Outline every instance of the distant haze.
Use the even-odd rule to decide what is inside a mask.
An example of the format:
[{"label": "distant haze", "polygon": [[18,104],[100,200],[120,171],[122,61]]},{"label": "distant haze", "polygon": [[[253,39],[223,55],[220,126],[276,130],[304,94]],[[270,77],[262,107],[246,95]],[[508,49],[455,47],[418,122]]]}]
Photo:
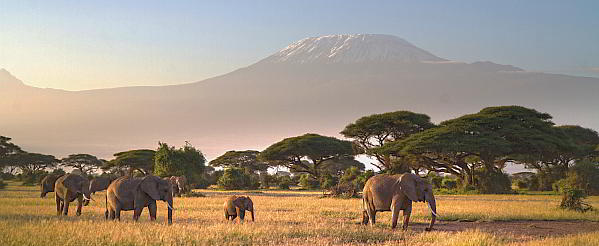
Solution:
[{"label": "distant haze", "polygon": [[24,84],[5,70],[0,70],[0,135],[6,135],[29,151],[53,154],[59,157],[74,153],[88,153],[109,159],[114,152],[137,148],[156,148],[159,141],[181,146],[186,140],[199,147],[211,160],[228,150],[262,149],[283,138],[309,132],[335,136],[349,123],[364,115],[399,110],[409,110],[430,115],[437,122],[478,111],[486,106],[507,105],[521,105],[552,114],[557,124],[576,124],[599,130],[599,79],[524,71],[517,67],[486,62],[463,63],[438,57],[398,37],[387,35],[329,35],[301,40],[254,64],[214,78],[183,85],[148,87],[133,87],[80,91],[75,92],[31,87]]}]

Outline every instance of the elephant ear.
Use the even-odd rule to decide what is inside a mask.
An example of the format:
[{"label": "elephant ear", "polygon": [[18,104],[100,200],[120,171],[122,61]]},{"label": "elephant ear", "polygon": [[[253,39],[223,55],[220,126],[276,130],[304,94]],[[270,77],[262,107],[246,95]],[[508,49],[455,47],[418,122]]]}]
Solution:
[{"label": "elephant ear", "polygon": [[160,200],[160,197],[158,189],[158,181],[152,176],[145,176],[140,184],[140,189],[154,200]]},{"label": "elephant ear", "polygon": [[400,177],[400,178],[399,182],[401,191],[411,200],[414,201],[418,201],[417,188],[417,181],[413,175],[411,174],[405,174]]},{"label": "elephant ear", "polygon": [[237,207],[240,208],[244,208],[245,206],[245,199],[246,201],[245,197],[237,197],[237,198],[233,200],[233,204]]}]

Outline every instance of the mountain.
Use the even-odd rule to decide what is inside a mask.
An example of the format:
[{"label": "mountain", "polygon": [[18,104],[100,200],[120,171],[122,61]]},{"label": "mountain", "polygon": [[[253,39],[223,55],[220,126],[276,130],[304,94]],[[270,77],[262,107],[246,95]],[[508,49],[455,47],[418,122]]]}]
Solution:
[{"label": "mountain", "polygon": [[521,105],[550,113],[558,124],[577,124],[599,130],[599,79],[532,72],[528,72],[514,66],[483,62],[468,63],[451,61],[438,57],[399,38],[387,35],[332,35],[301,40],[254,64],[217,77],[190,84],[150,87],[132,87],[79,91],[68,91],[36,88],[24,85],[16,86],[14,76],[0,75],[0,135],[8,136],[27,150],[63,156],[74,153],[88,153],[108,158],[115,152],[136,148],[156,148],[158,141],[181,145],[187,140],[202,150],[210,160],[229,150],[255,149],[260,150],[283,138],[310,132],[336,136],[349,123],[364,115],[397,110],[409,110],[428,114],[437,122],[477,111],[484,107],[499,105]]}]

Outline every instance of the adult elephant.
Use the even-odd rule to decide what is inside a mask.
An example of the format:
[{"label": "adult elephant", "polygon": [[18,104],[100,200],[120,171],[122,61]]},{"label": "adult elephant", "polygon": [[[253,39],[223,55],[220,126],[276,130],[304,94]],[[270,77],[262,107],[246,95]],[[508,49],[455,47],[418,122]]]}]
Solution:
[{"label": "adult elephant", "polygon": [[62,214],[67,216],[68,214],[69,203],[77,199],[78,202],[76,215],[80,217],[83,204],[84,205],[87,206],[91,198],[91,194],[89,191],[89,183],[88,179],[82,176],[74,174],[65,174],[57,179],[54,185],[55,196],[57,212],[58,215]]},{"label": "adult elephant", "polygon": [[224,213],[226,220],[234,221],[238,215],[240,223],[243,223],[245,215],[246,210],[251,212],[252,223],[254,221],[254,210],[253,203],[249,196],[241,196],[239,197],[235,196],[231,196],[225,201],[224,206]]},{"label": "adult elephant", "polygon": [[90,185],[89,189],[92,194],[96,194],[94,193],[98,191],[106,190],[112,181],[116,179],[115,178],[101,177],[96,177],[90,181]]},{"label": "adult elephant", "polygon": [[373,226],[376,221],[376,212],[381,211],[392,211],[392,229],[396,227],[400,209],[405,211],[403,211],[404,218],[402,227],[404,230],[408,227],[413,201],[418,202],[428,202],[432,217],[429,227],[424,230],[431,231],[436,220],[436,202],[432,190],[432,186],[417,175],[409,173],[397,175],[387,175],[383,174],[372,177],[366,183],[363,192],[363,224],[370,222]]},{"label": "adult elephant", "polygon": [[172,196],[180,196],[185,193],[188,192],[188,185],[187,180],[185,176],[171,176],[169,179],[172,185]]},{"label": "adult elephant", "polygon": [[56,180],[63,175],[50,174],[46,176],[45,176],[40,183],[40,188],[41,192],[40,197],[42,198],[46,197],[47,193],[52,192],[54,192],[55,184]]},{"label": "adult elephant", "polygon": [[106,193],[106,205],[105,218],[116,219],[120,220],[120,214],[122,210],[127,211],[134,210],[134,214],[133,218],[136,222],[138,220],[144,207],[148,207],[151,220],[155,220],[157,211],[156,201],[161,200],[167,202],[168,210],[168,224],[172,224],[172,209],[173,201],[171,184],[167,181],[155,176],[135,177],[124,176],[116,179],[109,186]]}]

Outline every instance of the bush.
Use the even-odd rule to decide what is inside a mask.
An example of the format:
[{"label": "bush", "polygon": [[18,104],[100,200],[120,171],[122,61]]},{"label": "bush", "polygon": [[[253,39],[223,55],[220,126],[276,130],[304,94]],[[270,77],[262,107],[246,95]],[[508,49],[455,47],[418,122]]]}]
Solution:
[{"label": "bush", "polygon": [[328,189],[338,184],[338,180],[336,178],[329,174],[325,174],[321,176],[319,180],[320,184],[320,188],[324,189]]},{"label": "bush", "polygon": [[252,175],[246,174],[243,168],[239,168],[231,167],[233,168],[228,168],[224,170],[223,175],[219,179],[217,183],[219,187],[230,190],[231,189],[255,189],[259,187],[259,179],[256,175]]},{"label": "bush", "polygon": [[428,176],[429,182],[432,184],[433,188],[440,188],[442,187],[442,183],[443,177],[440,176],[434,172],[429,172],[427,176]]},{"label": "bush", "polygon": [[261,172],[259,175],[260,183],[260,187],[264,189],[268,189],[269,188],[277,183],[276,177],[267,173],[268,172]]},{"label": "bush", "polygon": [[4,189],[7,185],[1,178],[0,181],[0,189]]},{"label": "bush", "polygon": [[341,183],[331,187],[328,189],[330,193],[327,195],[329,196],[345,198],[355,198],[359,197],[358,195],[358,191],[356,190],[356,186],[352,183]]},{"label": "bush", "polygon": [[355,184],[358,189],[361,190],[363,189],[365,184],[368,179],[374,176],[375,176],[375,174],[373,170],[366,170],[366,171],[359,175],[354,181]]},{"label": "bush", "polygon": [[563,193],[562,200],[560,204],[560,208],[569,210],[573,210],[579,212],[585,212],[593,210],[592,206],[584,202],[583,199],[587,197],[587,196],[583,190],[569,187],[563,187]]},{"label": "bush", "polygon": [[514,186],[515,185],[520,189],[525,189],[529,187],[528,183],[526,181],[522,180],[517,180],[514,182]]},{"label": "bush", "polygon": [[291,177],[287,176],[281,176],[277,178],[277,185],[279,189],[289,189],[293,182],[292,181]]},{"label": "bush", "polygon": [[314,189],[319,187],[319,180],[318,180],[311,175],[309,174],[302,174],[300,177],[299,182],[300,186],[301,186],[305,189]]},{"label": "bush", "polygon": [[442,178],[442,179],[441,183],[442,187],[449,189],[456,189],[458,184],[457,180],[450,178],[445,177],[447,178]]},{"label": "bush", "polygon": [[5,180],[11,180],[15,178],[15,175],[11,174],[13,173],[5,172],[0,172],[0,179]]},{"label": "bush", "polygon": [[500,171],[488,170],[484,169],[475,169],[475,175],[476,187],[478,191],[482,194],[505,194],[512,193],[511,182],[508,175]]},{"label": "bush", "polygon": [[599,168],[596,164],[586,161],[582,161],[577,163],[567,172],[566,177],[555,182],[552,186],[553,190],[559,193],[563,193],[565,189],[570,188],[578,189],[584,191],[586,195],[599,195]]},{"label": "bush", "polygon": [[43,178],[47,175],[48,175],[48,172],[41,170],[37,170],[39,171],[27,171],[17,175],[17,179],[22,182],[22,185],[29,186],[33,186],[39,184]]}]

